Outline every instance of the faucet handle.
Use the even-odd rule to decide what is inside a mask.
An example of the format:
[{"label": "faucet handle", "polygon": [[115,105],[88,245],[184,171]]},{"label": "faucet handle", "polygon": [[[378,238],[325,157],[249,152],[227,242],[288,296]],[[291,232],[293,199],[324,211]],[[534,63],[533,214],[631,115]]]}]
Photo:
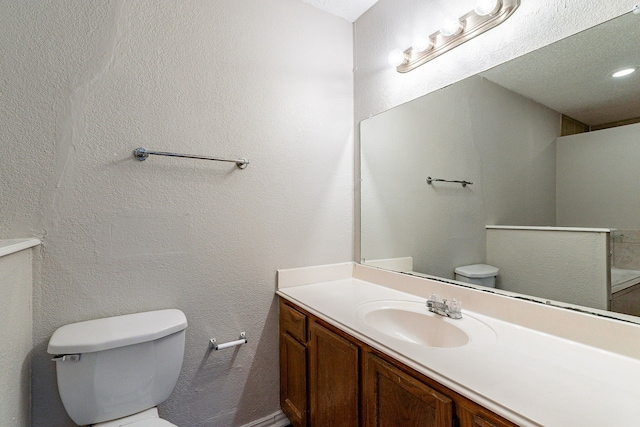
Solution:
[{"label": "faucet handle", "polygon": [[452,318],[456,319],[460,319],[462,316],[461,307],[462,303],[454,298],[450,303],[449,306],[449,316]]}]

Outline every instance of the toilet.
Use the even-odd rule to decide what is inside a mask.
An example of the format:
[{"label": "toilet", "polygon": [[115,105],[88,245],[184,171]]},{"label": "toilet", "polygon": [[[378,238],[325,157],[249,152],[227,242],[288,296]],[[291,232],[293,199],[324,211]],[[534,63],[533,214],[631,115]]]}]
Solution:
[{"label": "toilet", "polygon": [[89,425],[97,427],[176,427],[171,423],[160,418],[156,406],[168,399],[176,384],[183,361],[187,321],[183,312],[176,309],[166,309],[79,322],[64,326],[56,330],[49,341],[47,352],[52,355],[56,365],[58,390],[66,412],[75,423],[82,426]]},{"label": "toilet", "polygon": [[495,288],[495,280],[499,273],[499,269],[493,266],[484,264],[474,264],[472,265],[462,266],[455,268],[455,280],[467,283],[470,283],[492,288]]}]

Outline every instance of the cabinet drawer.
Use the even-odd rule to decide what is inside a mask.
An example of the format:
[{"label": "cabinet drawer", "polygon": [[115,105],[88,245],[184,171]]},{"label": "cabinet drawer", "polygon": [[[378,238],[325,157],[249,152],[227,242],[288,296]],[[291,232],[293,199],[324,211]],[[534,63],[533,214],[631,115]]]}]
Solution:
[{"label": "cabinet drawer", "polygon": [[307,339],[307,317],[302,313],[283,303],[280,304],[280,322],[281,330],[287,333],[302,343],[306,343]]}]

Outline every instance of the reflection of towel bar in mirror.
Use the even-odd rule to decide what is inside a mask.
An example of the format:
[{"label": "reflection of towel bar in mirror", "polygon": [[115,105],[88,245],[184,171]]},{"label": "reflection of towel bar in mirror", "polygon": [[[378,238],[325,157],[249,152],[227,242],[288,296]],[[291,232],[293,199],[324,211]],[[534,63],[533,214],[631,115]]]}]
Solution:
[{"label": "reflection of towel bar in mirror", "polygon": [[249,164],[248,160],[243,158],[241,159],[228,159],[205,156],[186,154],[173,153],[169,152],[151,151],[144,148],[138,148],[134,150],[134,157],[139,160],[143,161],[147,159],[149,155],[155,155],[175,157],[196,159],[218,161],[227,162],[231,162],[236,163],[238,168],[243,169]]},{"label": "reflection of towel bar in mirror", "polygon": [[428,177],[427,176],[426,182],[430,185],[434,182],[435,182],[458,183],[462,185],[462,187],[466,187],[468,185],[472,185],[473,183],[468,181],[462,180],[451,180],[439,179]]}]

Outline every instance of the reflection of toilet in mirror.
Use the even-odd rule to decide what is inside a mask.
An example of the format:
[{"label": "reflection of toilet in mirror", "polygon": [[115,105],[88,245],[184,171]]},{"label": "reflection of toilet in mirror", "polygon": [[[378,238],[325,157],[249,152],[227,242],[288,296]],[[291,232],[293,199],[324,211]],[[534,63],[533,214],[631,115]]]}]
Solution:
[{"label": "reflection of toilet in mirror", "polygon": [[168,399],[176,384],[183,362],[185,339],[186,317],[180,310],[168,309],[86,321],[67,325],[56,330],[49,341],[48,353],[55,355],[58,389],[66,411],[77,425],[92,425],[96,427],[171,427],[175,425],[160,418],[156,406]]},{"label": "reflection of toilet in mirror", "polygon": [[472,265],[462,266],[455,268],[455,280],[462,282],[474,284],[492,288],[495,288],[496,277],[499,275],[499,268],[485,264],[474,264]]}]

